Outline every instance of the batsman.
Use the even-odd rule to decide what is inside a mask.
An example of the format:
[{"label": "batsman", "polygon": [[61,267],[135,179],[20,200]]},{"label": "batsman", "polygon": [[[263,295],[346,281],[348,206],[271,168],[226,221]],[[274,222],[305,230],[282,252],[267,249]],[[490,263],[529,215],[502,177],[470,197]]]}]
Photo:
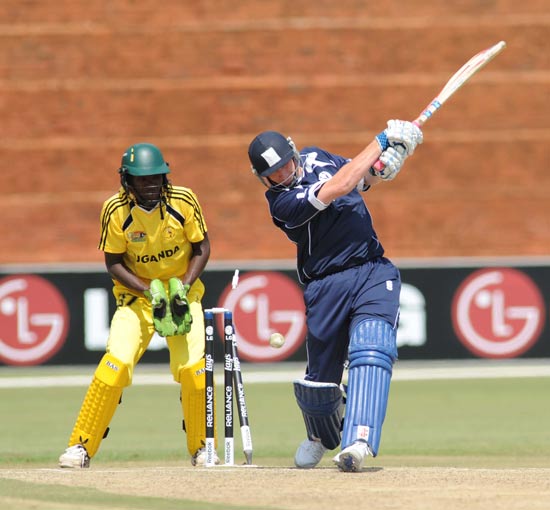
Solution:
[{"label": "batsman", "polygon": [[[377,456],[386,411],[393,365],[397,358],[396,335],[399,315],[400,273],[392,262],[384,256],[384,249],[374,229],[370,213],[361,194],[379,183],[392,181],[423,138],[421,130],[411,122],[390,119],[386,128],[352,159],[340,156],[316,146],[310,146],[298,151],[292,140],[275,131],[263,131],[251,141],[248,153],[253,172],[267,188],[265,194],[273,222],[297,246],[297,270],[304,289],[307,330],[306,344],[307,362],[305,377],[294,382],[294,393],[304,419],[307,437],[297,448],[294,464],[299,468],[311,469],[321,461],[326,451],[342,447],[333,460],[340,470],[348,472],[360,471],[367,456]],[[343,398],[340,387],[346,360],[349,364],[347,395],[342,437]]]},{"label": "batsman", "polygon": [[99,249],[103,251],[106,268],[112,279],[116,304],[105,352],[96,369],[79,412],[66,450],[59,458],[60,468],[87,468],[109,430],[109,425],[120,402],[124,389],[131,385],[134,369],[146,350],[155,332],[166,339],[172,376],[181,387],[181,404],[189,454],[193,465],[205,464],[205,404],[204,325],[201,301],[205,289],[200,277],[209,259],[210,247],[205,220],[196,196],[191,189],[171,184],[167,176],[171,171],[160,150],[151,143],[136,143],[124,152],[119,170],[121,186],[118,192],[104,202],[101,214],[101,233]]}]

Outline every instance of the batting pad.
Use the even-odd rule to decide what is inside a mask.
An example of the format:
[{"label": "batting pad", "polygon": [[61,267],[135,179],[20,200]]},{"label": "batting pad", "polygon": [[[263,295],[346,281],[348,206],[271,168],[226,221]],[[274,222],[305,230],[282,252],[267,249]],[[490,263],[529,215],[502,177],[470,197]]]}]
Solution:
[{"label": "batting pad", "polygon": [[[205,446],[206,430],[206,417],[205,376],[205,360],[203,358],[193,365],[181,368],[178,375],[178,380],[181,385],[181,401],[184,420],[184,427],[187,437],[187,445],[189,453],[193,455],[201,448]],[[215,426],[214,431],[216,448],[217,431]]]},{"label": "batting pad", "polygon": [[69,441],[69,447],[80,443],[85,447],[90,457],[94,456],[97,451],[102,440],[107,434],[108,426],[120,401],[123,389],[130,384],[130,379],[128,369],[126,365],[110,354],[105,354],[98,365],[86,394]]},{"label": "batting pad", "polygon": [[302,412],[309,440],[313,440],[317,439],[321,441],[322,445],[331,450],[339,446],[341,437],[340,436],[343,405],[342,392],[338,385],[334,383],[327,383],[304,380],[295,380],[293,384],[296,400]]},{"label": "batting pad", "polygon": [[393,366],[396,355],[396,333],[389,323],[369,320],[359,324],[352,333],[349,350],[349,369],[346,408],[343,431],[342,449],[359,439],[365,440],[371,449],[373,456],[377,455],[380,443],[382,428],[386,413]]}]

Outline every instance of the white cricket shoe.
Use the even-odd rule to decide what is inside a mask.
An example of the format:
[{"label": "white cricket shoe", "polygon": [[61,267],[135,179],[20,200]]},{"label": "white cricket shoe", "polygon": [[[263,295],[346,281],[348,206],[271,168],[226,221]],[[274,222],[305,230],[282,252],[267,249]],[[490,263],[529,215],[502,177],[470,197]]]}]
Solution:
[{"label": "white cricket shoe", "polygon": [[83,445],[77,444],[66,449],[64,453],[59,457],[59,467],[64,468],[89,468],[90,464],[90,458],[86,449]]},{"label": "white cricket shoe", "polygon": [[[196,452],[191,458],[191,464],[194,466],[203,466],[206,464],[207,456],[205,447],[200,447]],[[216,452],[214,451],[213,455],[214,465],[220,465],[220,460]]]},{"label": "white cricket shoe", "polygon": [[372,455],[369,445],[365,441],[359,440],[347,447],[334,457],[333,461],[341,471],[348,472],[358,472],[362,470],[365,458],[369,455]]},{"label": "white cricket shoe", "polygon": [[298,447],[296,451],[294,460],[296,468],[305,469],[311,469],[317,466],[317,465],[322,459],[327,450],[320,441],[313,441],[306,438]]}]

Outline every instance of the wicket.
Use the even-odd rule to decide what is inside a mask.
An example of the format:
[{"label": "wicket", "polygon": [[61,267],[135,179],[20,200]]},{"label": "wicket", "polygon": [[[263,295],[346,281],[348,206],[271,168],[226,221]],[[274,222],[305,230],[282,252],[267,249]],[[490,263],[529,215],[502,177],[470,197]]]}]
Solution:
[{"label": "wicket", "polygon": [[224,465],[234,465],[233,409],[234,391],[236,395],[236,401],[239,413],[239,418],[243,451],[248,465],[252,464],[252,456],[253,450],[243,383],[233,321],[233,315],[231,311],[224,308],[213,308],[204,310],[205,328],[205,372],[206,412],[206,460],[205,467],[214,466],[215,438],[215,393],[214,370],[214,315],[223,313],[224,333]]}]

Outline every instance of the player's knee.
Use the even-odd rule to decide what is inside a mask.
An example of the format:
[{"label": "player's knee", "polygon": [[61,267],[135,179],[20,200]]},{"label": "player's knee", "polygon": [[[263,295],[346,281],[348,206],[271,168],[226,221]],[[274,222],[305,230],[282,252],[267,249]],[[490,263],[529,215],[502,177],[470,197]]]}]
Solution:
[{"label": "player's knee", "polygon": [[178,383],[195,388],[204,388],[205,374],[205,362],[204,357],[192,364],[183,366],[179,365],[173,369],[175,379]]},{"label": "player's knee", "polygon": [[[397,358],[396,330],[387,321],[381,320],[372,320],[368,319],[361,322],[354,327],[351,334],[349,349],[349,357],[350,363],[369,364],[386,367],[389,365],[389,370]],[[370,362],[364,363],[366,357]]]},{"label": "player's knee", "polygon": [[108,386],[113,387],[125,387],[131,385],[131,370],[129,366],[114,356],[108,353],[106,353],[102,358],[94,374],[97,379]]}]

